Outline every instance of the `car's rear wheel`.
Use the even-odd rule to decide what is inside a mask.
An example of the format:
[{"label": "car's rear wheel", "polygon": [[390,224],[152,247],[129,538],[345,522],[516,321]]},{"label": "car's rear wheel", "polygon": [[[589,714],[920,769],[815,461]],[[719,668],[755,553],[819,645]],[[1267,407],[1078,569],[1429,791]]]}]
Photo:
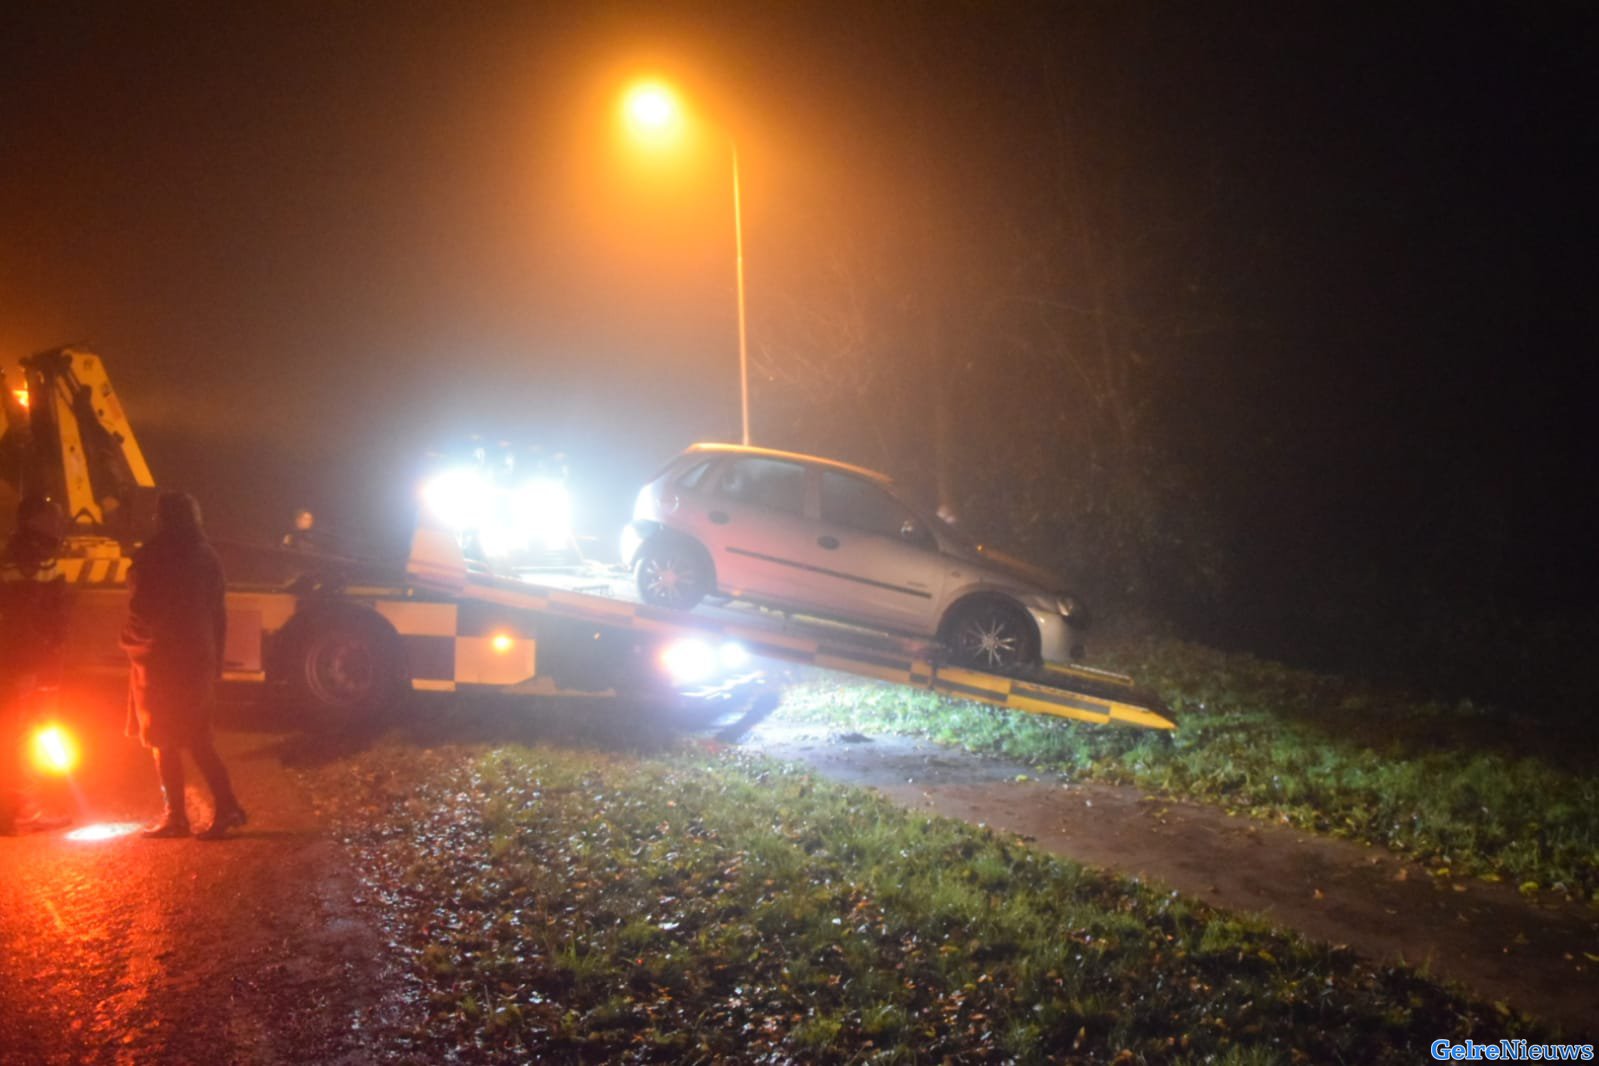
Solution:
[{"label": "car's rear wheel", "polygon": [[710,562],[699,545],[676,537],[659,537],[640,548],[637,566],[637,586],[641,599],[648,604],[682,610],[692,609],[714,588]]},{"label": "car's rear wheel", "polygon": [[964,665],[987,670],[1009,670],[1035,665],[1039,656],[1037,631],[1032,619],[1016,604],[997,599],[981,599],[958,608],[944,628],[945,639],[956,661]]}]

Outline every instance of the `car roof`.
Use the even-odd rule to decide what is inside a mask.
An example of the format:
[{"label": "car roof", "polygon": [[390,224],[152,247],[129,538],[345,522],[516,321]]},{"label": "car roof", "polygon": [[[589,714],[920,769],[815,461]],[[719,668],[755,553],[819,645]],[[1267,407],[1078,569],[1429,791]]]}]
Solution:
[{"label": "car roof", "polygon": [[710,442],[700,442],[691,445],[683,454],[688,455],[696,454],[715,455],[728,454],[786,460],[848,473],[885,484],[893,484],[892,479],[888,475],[866,468],[847,463],[818,456],[753,446]]}]

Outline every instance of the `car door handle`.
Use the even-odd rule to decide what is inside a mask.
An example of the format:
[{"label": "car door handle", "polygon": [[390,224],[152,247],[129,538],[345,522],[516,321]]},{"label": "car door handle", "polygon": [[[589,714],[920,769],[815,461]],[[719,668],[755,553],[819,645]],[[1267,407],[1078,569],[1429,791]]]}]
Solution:
[{"label": "car door handle", "polygon": [[835,537],[830,535],[823,535],[817,539],[818,545],[827,550],[834,550],[838,548],[840,544],[839,540]]},{"label": "car door handle", "polygon": [[720,511],[711,511],[708,515],[709,520],[716,524],[727,524],[731,521],[728,513]]}]

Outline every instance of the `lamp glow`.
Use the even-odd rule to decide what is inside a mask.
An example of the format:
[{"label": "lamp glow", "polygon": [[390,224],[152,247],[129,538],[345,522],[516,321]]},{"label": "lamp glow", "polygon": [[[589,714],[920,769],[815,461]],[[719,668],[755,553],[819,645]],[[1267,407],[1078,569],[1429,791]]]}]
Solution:
[{"label": "lamp glow", "polygon": [[[643,81],[633,85],[622,98],[622,114],[633,137],[654,149],[677,141],[688,121],[684,108],[670,86],[658,81]],[[737,301],[742,444],[751,444],[749,409],[749,369],[745,299],[743,237],[739,157],[736,141],[729,135],[727,140],[730,157]],[[700,124],[697,114],[694,119],[696,125]]]},{"label": "lamp glow", "polygon": [[624,99],[624,109],[629,124],[637,134],[652,138],[670,136],[681,122],[682,113],[675,95],[670,88],[658,82],[644,82],[631,89]]}]

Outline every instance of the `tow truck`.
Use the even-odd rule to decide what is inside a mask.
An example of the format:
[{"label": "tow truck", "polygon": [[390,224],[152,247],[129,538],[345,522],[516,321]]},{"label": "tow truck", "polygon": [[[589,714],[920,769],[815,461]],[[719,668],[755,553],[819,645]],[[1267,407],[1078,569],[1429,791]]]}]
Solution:
[{"label": "tow truck", "polygon": [[[638,696],[729,702],[773,700],[769,664],[804,664],[1028,713],[1165,730],[1176,728],[1166,709],[1125,675],[1072,663],[1003,674],[952,664],[936,642],[735,604],[687,612],[639,603],[625,574],[594,563],[506,575],[469,562],[452,532],[420,520],[405,559],[300,555],[295,575],[279,583],[229,583],[224,680],[284,690],[327,722],[347,722],[385,707],[406,691],[496,691],[514,695]],[[0,396],[0,477],[18,496],[40,491],[61,501],[71,524],[61,564],[74,589],[69,664],[81,670],[122,669],[116,637],[126,606],[126,578],[133,549],[148,532],[157,487],[99,357],[64,347],[35,355],[5,371]]]}]

